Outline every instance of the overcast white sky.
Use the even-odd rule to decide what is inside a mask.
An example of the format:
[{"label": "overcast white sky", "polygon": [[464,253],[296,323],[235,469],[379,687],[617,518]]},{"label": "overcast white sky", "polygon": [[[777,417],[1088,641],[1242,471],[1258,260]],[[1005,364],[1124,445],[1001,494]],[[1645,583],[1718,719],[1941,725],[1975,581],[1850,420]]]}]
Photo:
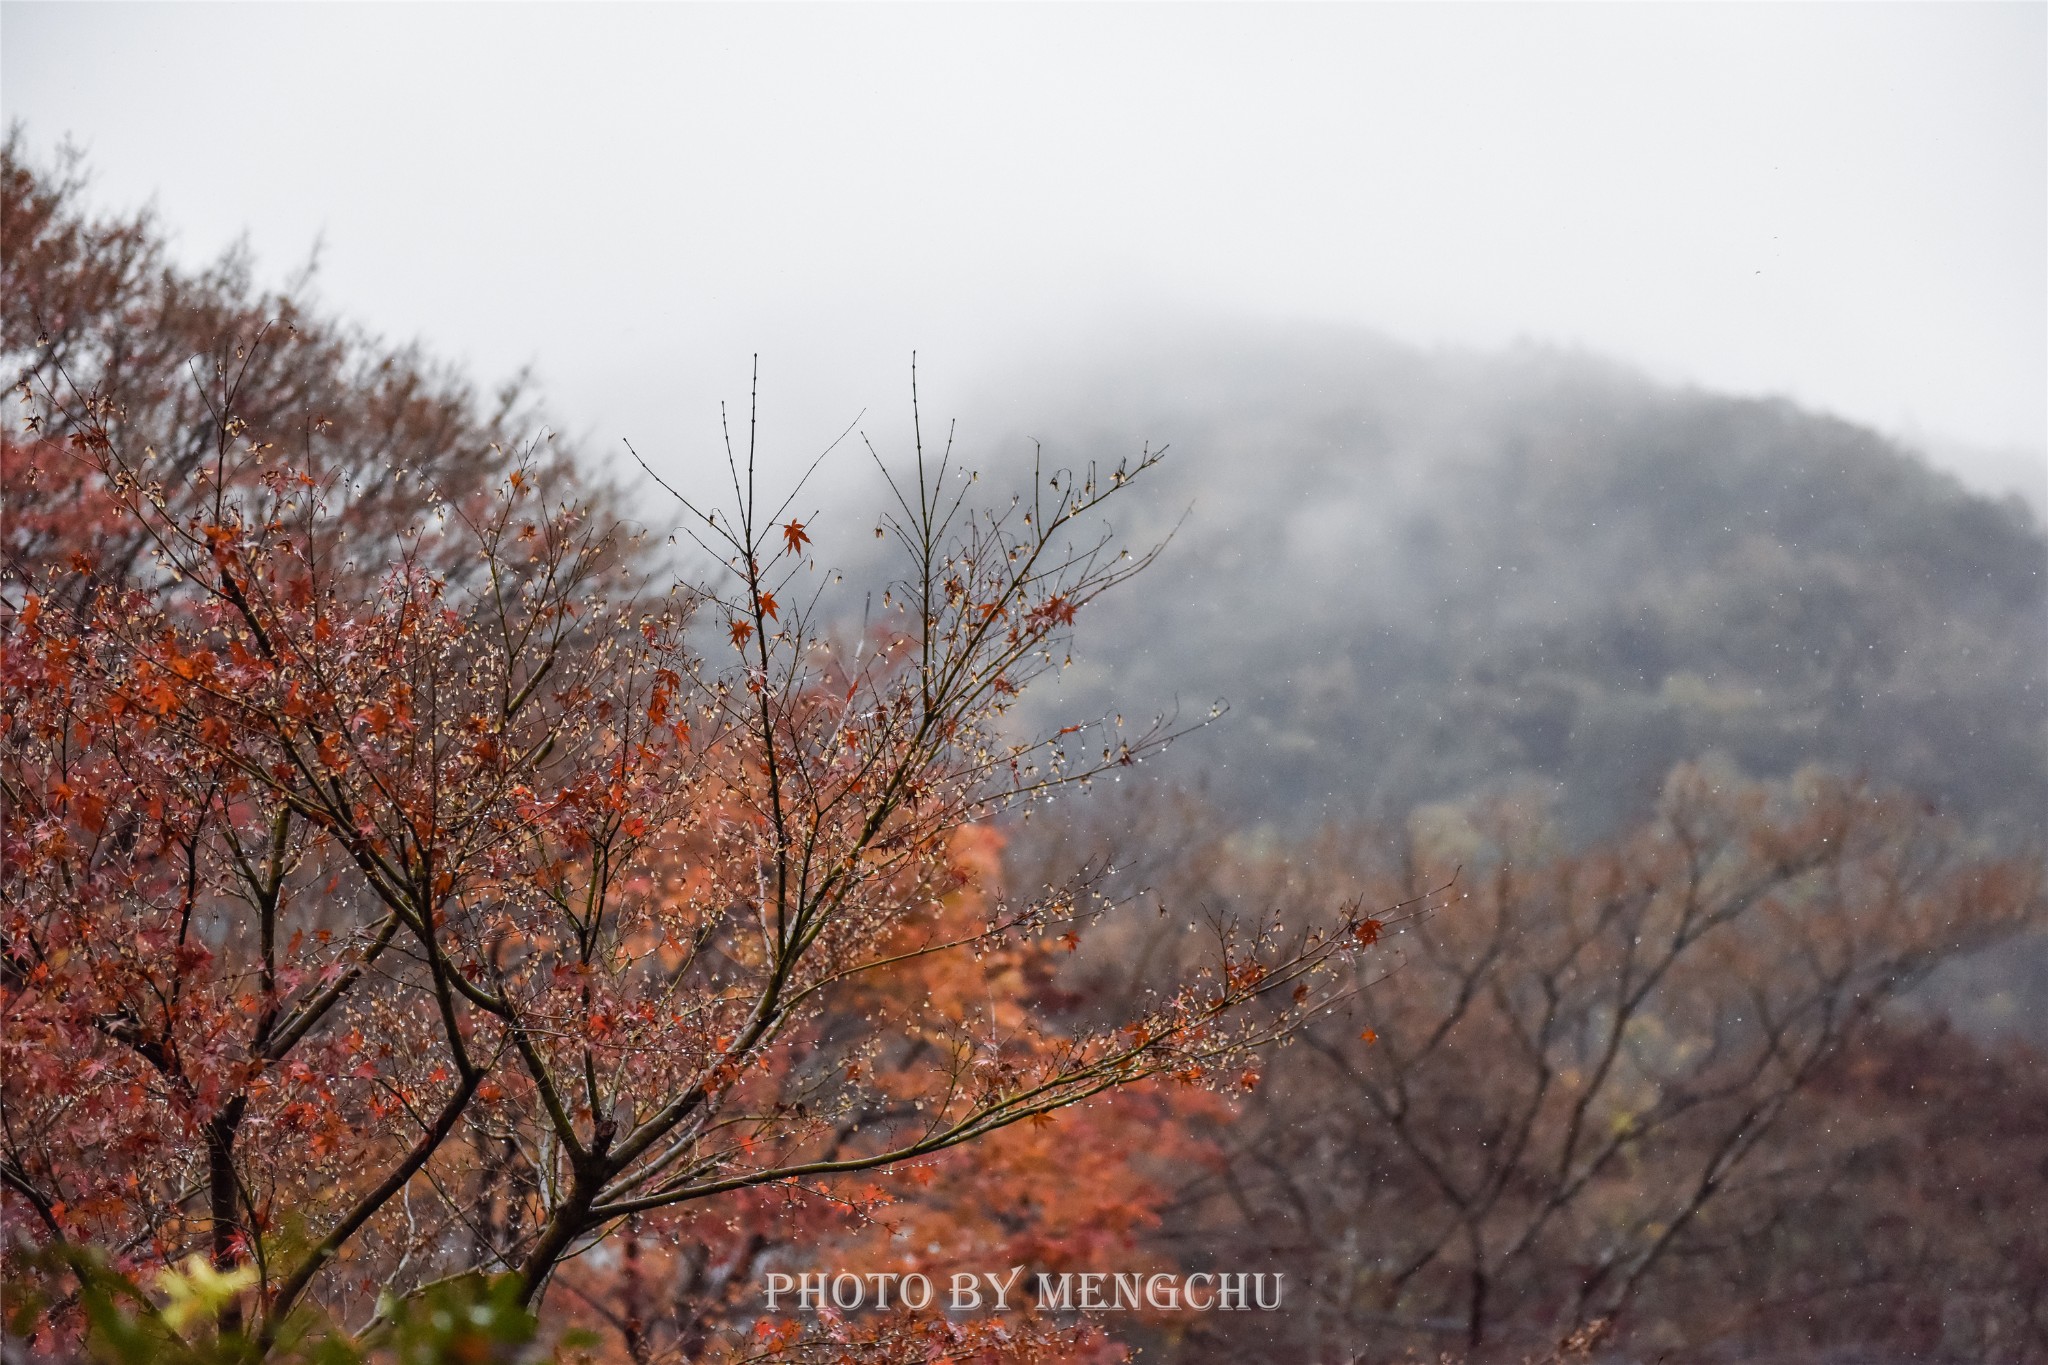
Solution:
[{"label": "overcast white sky", "polygon": [[1868,422],[2041,460],[2048,436],[2048,6],[2030,5],[1273,6],[149,6],[8,4],[0,14],[0,99],[40,155],[66,134],[88,150],[100,203],[154,202],[194,258],[246,232],[273,279],[321,243],[327,301],[389,335],[418,336],[488,379],[532,361],[569,424],[606,443],[694,441],[716,396],[741,395],[750,352],[808,424],[898,397],[911,348],[942,377],[984,373],[1017,346],[1056,344],[1133,315],[1219,314],[1358,323],[1413,341],[1491,345],[1524,337],[1582,345],[1671,378],[1744,393],[1779,393]]}]

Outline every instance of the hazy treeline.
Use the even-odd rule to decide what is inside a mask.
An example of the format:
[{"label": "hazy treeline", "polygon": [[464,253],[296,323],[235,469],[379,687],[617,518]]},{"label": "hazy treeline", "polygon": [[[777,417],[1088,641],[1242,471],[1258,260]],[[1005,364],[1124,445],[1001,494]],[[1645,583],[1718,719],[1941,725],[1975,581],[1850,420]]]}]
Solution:
[{"label": "hazy treeline", "polygon": [[1169,441],[1168,488],[1150,505],[1157,534],[1188,510],[1151,591],[1108,605],[1084,626],[1066,698],[1126,706],[1229,699],[1233,715],[1177,757],[1176,769],[1243,816],[1304,830],[1327,818],[1398,817],[1418,803],[1535,783],[1557,793],[1567,822],[1588,834],[1613,828],[1642,808],[1675,762],[1715,750],[1756,776],[1782,776],[1817,760],[1902,783],[1947,811],[2018,836],[2037,832],[2048,803],[2048,537],[2023,502],[1980,497],[1876,433],[1786,404],[1670,389],[1584,356],[1532,348],[1487,355],[1425,353],[1355,334],[1297,334],[1163,344],[1066,381],[1020,383],[1009,424],[1067,464]]},{"label": "hazy treeline", "polygon": [[[1674,389],[1586,355],[1532,347],[1495,353],[1427,352],[1353,332],[1293,329],[1144,336],[1119,354],[1015,372],[983,421],[1012,453],[1028,436],[1068,464],[1167,441],[1167,486],[1131,539],[1175,533],[1148,593],[1109,603],[1084,623],[1064,692],[1027,697],[1027,706],[1202,709],[1221,696],[1230,714],[1167,757],[1166,776],[1198,789],[1242,829],[1304,836],[1326,822],[1401,824],[1418,805],[1510,793],[1547,802],[1550,816],[1582,839],[1622,829],[1649,807],[1674,764],[1710,754],[1757,778],[1784,777],[1814,762],[1898,785],[2005,847],[2037,847],[2048,822],[2048,535],[2021,499],[1982,497],[1878,433],[1786,403]],[[2048,1037],[2048,948],[2037,942],[1949,967],[1931,989],[1973,1028]]]}]

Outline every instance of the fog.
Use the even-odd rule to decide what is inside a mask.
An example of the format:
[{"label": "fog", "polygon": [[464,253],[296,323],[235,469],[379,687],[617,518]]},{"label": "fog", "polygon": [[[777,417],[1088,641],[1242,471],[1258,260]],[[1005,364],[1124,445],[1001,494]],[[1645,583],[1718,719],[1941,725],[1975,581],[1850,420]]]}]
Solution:
[{"label": "fog", "polygon": [[[608,1360],[758,1359],[798,1348],[752,1287],[818,1266],[1020,1265],[1041,1253],[1286,1275],[1290,1312],[1103,1329],[1150,1360],[2038,1360],[2048,1358],[2048,10],[2041,6],[5,6],[0,8],[0,102],[10,127],[1,350],[25,391],[5,442],[7,1208],[172,1263],[263,1266],[262,1226],[315,1228],[370,1188],[296,1284],[351,1328],[374,1312],[404,1343],[411,1288],[516,1266],[547,1330],[592,1322]],[[889,494],[866,449],[908,474],[915,383],[926,450],[967,488],[973,531],[888,537]],[[738,588],[710,561],[730,517],[688,519],[638,468],[726,510],[729,449],[765,467]],[[897,1330],[863,1308],[792,1329],[837,1356],[848,1332]],[[1092,471],[996,525],[1040,471]],[[230,386],[206,378],[253,334],[268,338]],[[540,407],[475,399],[526,372]],[[437,1127],[390,1138],[444,1082]]]},{"label": "fog", "polygon": [[767,447],[793,457],[813,451],[864,408],[876,424],[900,418],[911,350],[922,353],[928,400],[948,412],[1001,392],[1005,373],[1035,358],[1103,345],[1113,354],[1183,323],[1301,322],[1370,328],[1421,346],[1547,342],[1618,358],[1661,380],[1792,399],[1917,441],[1982,488],[2048,496],[2043,13],[2038,6],[1642,7],[146,7],[9,4],[4,10],[4,110],[40,149],[75,142],[109,207],[153,200],[192,261],[245,237],[271,280],[317,255],[329,305],[392,337],[419,337],[487,379],[533,365],[562,423],[608,452],[625,436],[679,477],[716,442],[716,402],[745,396],[751,355],[762,355]]}]

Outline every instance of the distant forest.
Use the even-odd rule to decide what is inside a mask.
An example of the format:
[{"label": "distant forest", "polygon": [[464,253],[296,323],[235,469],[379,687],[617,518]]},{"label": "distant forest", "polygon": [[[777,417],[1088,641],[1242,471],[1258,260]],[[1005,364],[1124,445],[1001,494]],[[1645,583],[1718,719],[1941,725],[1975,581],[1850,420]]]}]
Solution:
[{"label": "distant forest", "polygon": [[1951,814],[2019,836],[2040,831],[2048,794],[2048,539],[2024,502],[1981,497],[1877,433],[1785,403],[1670,389],[1584,356],[1532,348],[1493,355],[1435,355],[1355,336],[1190,345],[1104,365],[1061,398],[1026,403],[1029,434],[1062,462],[1108,461],[1148,440],[1172,447],[1151,526],[1125,528],[1135,544],[1189,510],[1148,591],[1108,604],[1084,625],[1063,706],[1096,698],[1230,705],[1231,715],[1174,758],[1230,808],[1298,830],[1328,819],[1401,816],[1417,804],[1532,784],[1552,792],[1576,829],[1598,834],[1643,805],[1675,761],[1716,752],[1761,778],[1819,761],[1904,785]]},{"label": "distant forest", "polygon": [[[1983,497],[1879,433],[1787,403],[1671,388],[1587,355],[1530,346],[1491,354],[1423,351],[1357,333],[1294,330],[1186,337],[1012,381],[1006,451],[1027,435],[1061,463],[1109,462],[1147,441],[1171,446],[1150,524],[1125,528],[1133,545],[1175,532],[1146,592],[1108,601],[1083,624],[1064,690],[1026,699],[1051,712],[1156,705],[1198,715],[1220,697],[1229,713],[1164,759],[1166,772],[1245,828],[1299,838],[1324,825],[1399,824],[1423,805],[1509,796],[1536,801],[1581,840],[1605,836],[1649,806],[1674,763],[1705,758],[1765,780],[1814,764],[1903,788],[2000,845],[2038,847],[2048,816],[2048,534],[2020,497]],[[2039,1030],[2048,988],[2048,950],[1950,970],[1952,1002],[1979,1027]]]}]

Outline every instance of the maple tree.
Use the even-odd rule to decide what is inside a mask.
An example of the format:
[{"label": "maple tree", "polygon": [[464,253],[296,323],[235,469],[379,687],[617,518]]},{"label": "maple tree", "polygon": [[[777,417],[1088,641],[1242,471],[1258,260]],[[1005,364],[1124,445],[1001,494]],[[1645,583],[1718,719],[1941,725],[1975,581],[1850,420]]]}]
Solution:
[{"label": "maple tree", "polygon": [[[1114,1267],[1126,1271],[1175,1269],[1174,1261],[1144,1243],[1174,1193],[1171,1172],[1214,1158],[1214,1147],[1196,1131],[1229,1111],[1230,1100],[1203,1086],[1172,1082],[1128,1088],[993,1134],[970,1147],[899,1168],[755,1190],[743,1207],[713,1205],[661,1221],[641,1220],[598,1254],[564,1268],[555,1304],[573,1320],[601,1328],[622,1358],[635,1361],[751,1358],[768,1344],[785,1357],[885,1361],[988,1352],[994,1359],[1122,1360],[1125,1349],[1096,1323],[1035,1311],[1035,1274]],[[872,984],[813,1025],[823,1034],[874,1033],[869,1015],[888,1018],[896,1043],[869,1052],[871,1103],[911,1112],[919,1092],[919,1017],[934,1015],[955,1025],[984,1008],[1013,1029],[1029,1014],[1068,1019],[1080,1004],[1058,981],[1073,952],[1061,937],[1039,935],[978,954],[934,953],[905,962],[896,978]],[[769,1278],[841,1271],[896,1277],[924,1272],[943,1296],[960,1266],[1006,1272],[1027,1266],[1000,1315],[894,1311],[817,1315],[763,1297]],[[959,831],[949,842],[949,858],[963,880],[937,911],[944,930],[960,935],[985,919],[1000,888],[999,834],[984,824]],[[874,1116],[848,1115],[833,1140],[851,1145]],[[775,1093],[780,1104],[804,1102],[787,1074]],[[1166,1330],[1183,1325],[1154,1314]]]},{"label": "maple tree", "polygon": [[[1316,914],[1218,926],[1213,957],[1115,1018],[1080,1023],[1046,1003],[1050,968],[1102,910],[1084,880],[1016,897],[974,881],[973,826],[1004,805],[1139,762],[1175,734],[1167,718],[1140,732],[1107,718],[1020,741],[1003,728],[1013,698],[1063,659],[1076,614],[1150,562],[1117,549],[1097,518],[1158,456],[1099,471],[1040,471],[1008,506],[980,507],[953,456],[916,447],[885,524],[906,557],[880,626],[847,634],[809,549],[814,516],[757,497],[752,449],[731,456],[732,504],[686,514],[723,576],[659,586],[642,545],[532,442],[508,452],[458,392],[396,406],[397,426],[370,429],[390,366],[351,376],[341,342],[305,361],[313,320],[261,321],[210,347],[211,367],[173,381],[159,373],[178,348],[134,313],[177,292],[143,232],[94,236],[48,207],[9,143],[8,188],[36,229],[9,238],[9,279],[71,279],[7,320],[25,418],[1,449],[10,520],[0,602],[0,789],[5,795],[1,1181],[13,1231],[39,1246],[100,1246],[137,1269],[202,1253],[217,1270],[250,1276],[218,1327],[261,1354],[314,1302],[345,1321],[374,1320],[386,1295],[477,1270],[507,1274],[525,1303],[619,1230],[816,1198],[845,1209],[876,1197],[847,1180],[918,1163],[1157,1076],[1194,1088],[1248,1084],[1253,1053],[1353,989],[1338,969],[1379,927],[1353,902]],[[930,1317],[877,1327],[887,1342],[963,1329]],[[802,1351],[809,1327],[767,1327],[770,1348]],[[998,1150],[1029,1163],[1030,1129]]]}]

